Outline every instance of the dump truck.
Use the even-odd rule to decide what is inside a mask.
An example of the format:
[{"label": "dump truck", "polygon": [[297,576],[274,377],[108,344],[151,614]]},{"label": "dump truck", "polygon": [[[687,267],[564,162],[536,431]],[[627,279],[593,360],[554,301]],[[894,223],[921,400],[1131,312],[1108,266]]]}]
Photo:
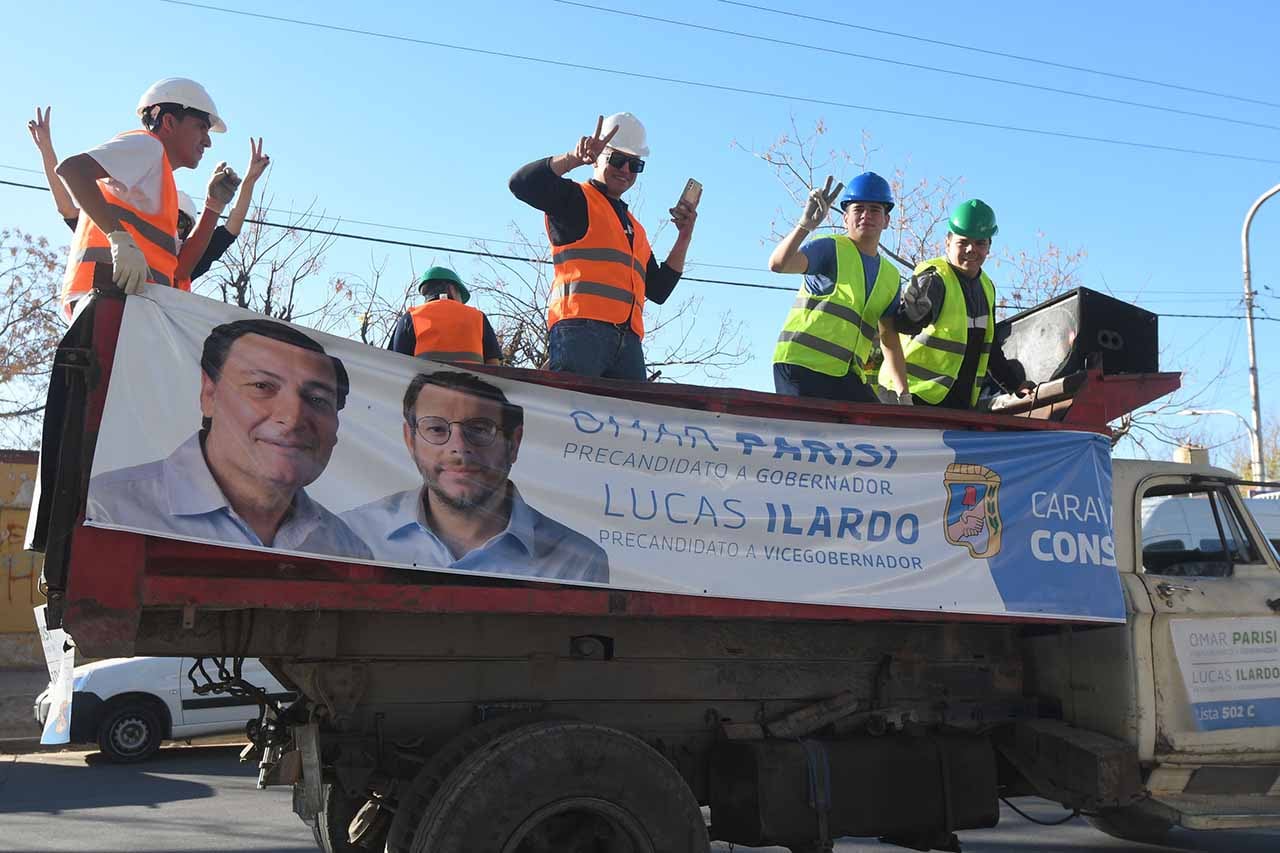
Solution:
[{"label": "dump truck", "polygon": [[[959,850],[963,831],[997,825],[1002,799],[1047,797],[1118,837],[1156,841],[1173,828],[1224,829],[1280,825],[1280,564],[1240,497],[1238,476],[1213,467],[1111,459],[1109,422],[1178,387],[1176,373],[1110,371],[1094,357],[1025,398],[999,397],[987,412],[840,403],[729,389],[596,380],[524,370],[434,365],[296,328],[272,331],[259,317],[200,297],[150,288],[145,296],[97,296],[77,316],[56,354],[41,448],[40,489],[27,543],[44,554],[49,618],[93,657],[151,655],[199,658],[186,674],[201,695],[258,698],[260,711],[247,728],[261,786],[292,785],[294,809],[325,851],[707,851],[710,840],[821,851],[841,836],[873,837],[914,850]],[[263,449],[248,429],[237,477],[324,458],[271,536],[234,502],[215,438],[237,411],[223,396],[245,328],[267,349],[294,345],[322,379],[301,381],[282,366],[244,379],[253,404],[284,395],[293,409],[261,424],[312,417],[336,432]],[[480,479],[487,467],[431,468],[437,439],[508,451],[507,530],[476,551],[417,559],[380,550],[401,535],[429,536],[448,488]],[[312,548],[301,534],[284,543],[285,525],[310,519],[331,544],[371,523],[357,505],[395,486],[418,498],[381,542]],[[1145,508],[1180,500],[1213,527],[1143,545]],[[435,371],[439,400],[469,387],[503,413],[487,422],[457,408],[422,414]],[[242,661],[257,657],[297,700],[278,703],[243,676]],[[547,538],[515,529],[518,521],[581,548],[574,560],[531,562]],[[209,466],[199,482],[176,479],[180,452]],[[182,508],[214,480],[222,493],[211,507]],[[168,499],[141,513],[149,488]]]}]

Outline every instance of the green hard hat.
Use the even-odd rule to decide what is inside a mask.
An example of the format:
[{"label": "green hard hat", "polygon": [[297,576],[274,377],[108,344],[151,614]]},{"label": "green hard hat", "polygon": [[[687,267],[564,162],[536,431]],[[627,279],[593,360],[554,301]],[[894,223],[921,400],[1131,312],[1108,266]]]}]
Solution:
[{"label": "green hard hat", "polygon": [[419,280],[418,286],[420,291],[424,293],[429,282],[436,281],[442,281],[454,284],[458,290],[463,304],[468,303],[470,297],[469,290],[457,274],[451,269],[441,266],[433,266],[423,273]]},{"label": "green hard hat", "polygon": [[991,207],[979,199],[970,199],[954,208],[949,221],[949,231],[960,236],[976,239],[990,239],[998,233],[995,214]]}]

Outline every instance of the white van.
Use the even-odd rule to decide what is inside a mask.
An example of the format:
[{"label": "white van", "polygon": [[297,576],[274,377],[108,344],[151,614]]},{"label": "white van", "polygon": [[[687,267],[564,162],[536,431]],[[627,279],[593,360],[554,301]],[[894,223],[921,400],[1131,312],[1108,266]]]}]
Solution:
[{"label": "white van", "polygon": [[[1195,495],[1146,498],[1142,506],[1142,538],[1143,550],[1194,550],[1207,548],[1206,542],[1218,549],[1220,541],[1212,507],[1209,501]],[[1254,497],[1243,501],[1264,535],[1280,555],[1280,500]],[[1229,529],[1224,531],[1229,542],[1238,538]]]},{"label": "white van", "polygon": [[[119,763],[139,762],[153,756],[165,739],[182,739],[213,734],[244,733],[247,721],[258,716],[258,703],[251,697],[196,693],[190,672],[195,660],[191,658],[159,657],[113,658],[74,667],[70,743],[97,743],[107,759]],[[297,698],[272,677],[257,659],[243,661],[242,677],[252,685],[265,688],[270,697],[282,702]],[[49,686],[34,701],[34,717],[42,729],[50,709]]]}]

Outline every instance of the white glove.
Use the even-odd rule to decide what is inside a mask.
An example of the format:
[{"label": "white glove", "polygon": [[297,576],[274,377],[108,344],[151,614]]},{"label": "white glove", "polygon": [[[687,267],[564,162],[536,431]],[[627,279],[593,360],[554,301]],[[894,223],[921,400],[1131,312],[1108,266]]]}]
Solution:
[{"label": "white glove", "polygon": [[897,400],[898,405],[913,406],[913,399],[911,393],[907,391],[898,393]]},{"label": "white glove", "polygon": [[217,164],[209,182],[206,197],[206,207],[220,213],[231,200],[240,184],[241,179],[234,170],[224,161]]},{"label": "white glove", "polygon": [[809,232],[813,231],[823,225],[827,219],[831,207],[843,188],[842,182],[832,188],[833,176],[828,176],[822,189],[814,188],[809,193],[800,219],[797,223],[797,227]]},{"label": "white glove", "polygon": [[107,239],[110,245],[113,271],[113,283],[127,294],[141,294],[149,273],[149,266],[143,253],[129,233],[123,230],[117,230],[108,234]]}]

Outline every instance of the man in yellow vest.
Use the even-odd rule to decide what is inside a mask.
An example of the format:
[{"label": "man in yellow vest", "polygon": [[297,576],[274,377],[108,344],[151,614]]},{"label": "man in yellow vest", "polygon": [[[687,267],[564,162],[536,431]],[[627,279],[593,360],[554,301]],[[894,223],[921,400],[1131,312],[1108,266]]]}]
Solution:
[{"label": "man in yellow vest", "polygon": [[971,199],[957,206],[950,217],[945,256],[920,263],[903,295],[896,317],[906,359],[908,388],[915,403],[953,409],[974,409],[984,382],[988,376],[1006,390],[1022,396],[1036,386],[1024,380],[993,343],[995,327],[995,285],[982,269],[998,229],[993,209],[981,200]]},{"label": "man in yellow vest", "polygon": [[[64,314],[69,320],[75,303],[94,288],[117,289],[138,294],[146,282],[176,287],[179,277],[177,230],[179,203],[173,170],[196,167],[211,144],[209,133],[227,130],[210,96],[198,82],[184,78],[167,78],[154,83],[140,99],[137,110],[143,129],[123,133],[92,150],[71,156],[57,166],[56,175],[65,184],[81,211],[65,274],[62,298]],[[190,258],[189,270],[204,252],[221,212],[234,195],[241,179],[222,162],[209,183],[205,214],[182,248],[183,259]]]},{"label": "man in yellow vest", "polygon": [[854,177],[840,202],[846,233],[820,236],[805,243],[807,237],[826,222],[831,205],[844,185],[833,186],[829,175],[823,189],[812,190],[797,226],[777,245],[768,262],[772,272],[802,274],[806,277],[785,320],[774,351],[774,379],[777,393],[863,403],[879,401],[864,379],[867,360],[876,341],[880,340],[888,373],[904,383],[903,356],[893,318],[899,302],[899,272],[878,253],[880,235],[887,226],[894,203],[888,181],[871,171]]},{"label": "man in yellow vest", "polygon": [[410,309],[401,316],[393,332],[388,349],[407,355],[438,361],[498,365],[502,363],[501,349],[496,334],[487,318],[481,311],[466,304],[470,297],[468,288],[452,269],[434,265],[421,276],[418,287],[427,302]]},{"label": "man in yellow vest", "polygon": [[[678,233],[665,263],[656,262],[644,229],[621,200],[644,168],[649,151],[644,126],[629,112],[607,117],[600,115],[594,135],[581,137],[575,150],[532,162],[515,172],[508,185],[518,199],[544,212],[555,272],[548,308],[549,369],[593,377],[643,381],[646,377],[642,340],[644,335],[643,310],[646,299],[663,304],[680,281],[697,211],[680,203],[669,211]],[[562,176],[581,165],[594,166],[592,180],[580,184]]]}]

